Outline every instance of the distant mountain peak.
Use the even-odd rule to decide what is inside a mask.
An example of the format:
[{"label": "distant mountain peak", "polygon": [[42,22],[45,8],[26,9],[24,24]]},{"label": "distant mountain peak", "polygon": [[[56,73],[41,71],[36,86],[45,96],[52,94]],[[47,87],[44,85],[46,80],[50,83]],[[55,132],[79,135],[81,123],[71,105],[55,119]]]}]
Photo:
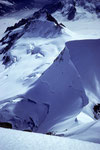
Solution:
[{"label": "distant mountain peak", "polygon": [[5,32],[5,36],[0,40],[1,49],[0,50],[0,54],[3,54],[2,60],[4,65],[10,62],[13,62],[12,58],[9,51],[14,45],[14,43],[22,37],[24,38],[29,37],[41,37],[46,38],[55,37],[61,34],[62,24],[59,24],[57,20],[50,14],[49,14],[47,10],[43,9],[40,9],[40,10],[34,13],[31,17],[24,19],[21,20],[13,26],[7,28]]}]

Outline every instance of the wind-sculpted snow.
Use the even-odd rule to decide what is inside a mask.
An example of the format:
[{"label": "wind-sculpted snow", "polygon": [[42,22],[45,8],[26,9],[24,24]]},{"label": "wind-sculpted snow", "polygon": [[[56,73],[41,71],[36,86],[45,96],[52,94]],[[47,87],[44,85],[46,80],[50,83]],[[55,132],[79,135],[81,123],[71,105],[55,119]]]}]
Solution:
[{"label": "wind-sculpted snow", "polygon": [[49,105],[38,103],[32,100],[28,99],[25,99],[24,97],[19,99],[17,98],[15,98],[14,101],[10,102],[9,103],[4,105],[5,106],[0,106],[3,108],[0,111],[0,122],[6,122],[12,124],[12,128],[15,129],[24,130],[35,131],[37,130],[41,123],[42,122],[43,122],[49,111]]},{"label": "wind-sculpted snow", "polygon": [[94,105],[100,103],[100,68],[99,70],[100,64],[100,39],[96,39],[98,40],[87,40],[75,41],[69,42],[65,45],[68,47],[70,54],[72,62],[73,62],[77,69],[81,77],[83,86],[84,86],[86,93],[89,98],[91,111],[92,111],[89,115],[91,115],[93,118],[93,114],[92,114]]},{"label": "wind-sculpted snow", "polygon": [[[64,48],[66,39],[62,35],[63,29],[61,25],[62,24],[59,24],[57,20],[46,11],[45,10],[41,10],[34,13],[34,14],[27,18],[21,20],[13,26],[7,28],[4,34],[5,36],[1,39],[0,46],[0,83],[2,83],[1,90],[2,95],[0,95],[0,100],[2,100],[24,93],[29,87],[29,85],[39,78],[42,73],[52,64],[54,60],[59,54],[63,48]],[[13,87],[11,91],[9,87],[9,86]],[[67,33],[66,36],[70,37]],[[6,91],[6,95],[4,94],[5,92],[3,91]]]},{"label": "wind-sculpted snow", "polygon": [[57,37],[61,32],[60,33],[61,29],[59,26],[54,25],[54,23],[50,23],[52,22],[46,20],[46,21],[39,20],[35,20],[34,22],[33,20],[27,29],[24,35],[22,36],[25,37],[30,37],[28,38],[33,37],[39,37],[48,38]]},{"label": "wind-sculpted snow", "polygon": [[[83,83],[84,87],[89,90],[90,90],[96,94],[94,95],[100,96],[99,90],[98,92],[99,87],[98,87],[100,83],[100,68],[99,70],[100,63],[99,59],[100,55],[100,39],[96,39],[98,40],[83,40],[79,41],[81,40],[69,42],[65,45],[68,47],[70,53],[71,59],[76,67],[78,71],[81,76]],[[97,83],[99,84],[96,84]]]},{"label": "wind-sculpted snow", "polygon": [[56,59],[54,62],[46,72],[41,76],[37,82],[32,85],[31,84],[31,88],[25,95],[25,97],[30,99],[34,98],[39,102],[46,103],[50,105],[50,111],[47,117],[43,123],[39,130],[41,132],[46,132],[54,125],[58,123],[62,120],[67,119],[76,115],[88,102],[87,98],[83,89],[79,74],[78,73],[75,68],[69,57],[69,54],[68,49],[65,49]]},{"label": "wind-sculpted snow", "polygon": [[[67,136],[78,139],[85,140],[93,142],[100,143],[99,133],[100,103],[100,73],[99,69],[100,63],[99,59],[100,55],[99,50],[100,44],[100,40],[89,40],[75,41],[64,43],[67,41],[78,39],[90,38],[95,38],[99,37],[99,33],[98,28],[92,30],[87,27],[87,22],[85,23],[86,19],[78,21],[78,26],[82,25],[82,29],[78,28],[75,23],[77,21],[66,22],[65,18],[59,18],[62,17],[59,11],[52,15],[50,13],[55,11],[59,3],[55,3],[53,4],[48,4],[43,8],[49,8],[50,14],[46,9],[42,9],[29,16],[21,20],[13,26],[7,28],[5,32],[3,37],[0,42],[0,127],[10,128],[27,131],[34,132],[46,133],[50,135]],[[77,9],[76,11],[73,17],[73,12],[66,10],[71,18],[75,18],[75,14],[77,15]],[[57,20],[62,21],[66,25],[66,29],[63,24],[59,24]],[[73,1],[70,1],[71,6],[74,5]],[[75,9],[80,7],[81,6],[75,7]],[[74,26],[73,29],[69,27]],[[98,25],[99,21],[95,24]],[[50,9],[51,6],[53,6],[51,10]]]},{"label": "wind-sculpted snow", "polygon": [[[47,133],[52,127],[58,123],[62,122],[71,118],[75,118],[75,117],[88,102],[88,100],[83,89],[80,77],[71,60],[70,61],[69,52],[67,48],[65,48],[61,53],[55,60],[54,62],[42,75],[35,83],[31,85],[29,91],[22,96],[26,98],[21,101],[23,102],[14,103],[10,103],[1,108],[1,113],[0,111],[1,116],[0,120],[4,122],[8,122],[13,123],[11,124],[16,124],[16,116],[21,119],[18,119],[21,120],[17,123],[17,127],[18,129],[22,128],[20,127],[21,125],[23,130],[24,129],[23,124],[25,119],[23,119],[27,113],[29,119],[30,118],[30,114],[26,112],[29,110],[32,112],[33,116],[33,122],[37,122],[35,120],[36,113],[38,118],[45,118],[45,119],[39,127],[37,124],[37,132]],[[46,106],[49,106],[49,111],[47,114],[43,113],[41,115],[41,107],[38,106],[38,103],[42,104],[46,104]],[[34,99],[36,100],[37,105],[33,103],[33,107],[31,107],[30,102],[26,101],[27,99],[31,100],[31,104]],[[11,111],[16,114],[10,116],[11,112]],[[26,109],[26,103],[29,108]],[[12,110],[13,104],[15,106]],[[52,129],[56,131],[56,128]],[[39,112],[37,113],[37,108]],[[6,110],[8,111],[6,113],[5,109]],[[21,111],[21,113],[17,112]],[[14,120],[14,123],[13,122],[12,120]],[[27,126],[28,128],[28,125],[24,125]],[[20,97],[21,96],[17,97],[20,98]],[[16,126],[13,127],[16,128]],[[25,107],[24,105],[25,102]]]}]

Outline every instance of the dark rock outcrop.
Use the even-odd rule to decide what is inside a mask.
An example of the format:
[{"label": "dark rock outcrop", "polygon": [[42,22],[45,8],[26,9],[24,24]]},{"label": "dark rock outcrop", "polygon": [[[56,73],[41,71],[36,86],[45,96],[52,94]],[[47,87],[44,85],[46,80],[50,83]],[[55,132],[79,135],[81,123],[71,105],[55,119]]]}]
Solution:
[{"label": "dark rock outcrop", "polygon": [[68,14],[68,20],[70,20],[74,19],[76,11],[76,10],[75,6],[71,6],[69,9]]},{"label": "dark rock outcrop", "polygon": [[98,104],[93,107],[94,113],[93,111],[94,115],[95,120],[96,119],[100,119],[100,104]]},{"label": "dark rock outcrop", "polygon": [[7,122],[0,122],[0,127],[7,128],[13,129],[12,128],[12,124]]},{"label": "dark rock outcrop", "polygon": [[63,6],[62,12],[63,16],[66,16],[68,20],[73,20],[75,16],[76,12],[76,4],[74,0],[66,2],[64,8]]}]

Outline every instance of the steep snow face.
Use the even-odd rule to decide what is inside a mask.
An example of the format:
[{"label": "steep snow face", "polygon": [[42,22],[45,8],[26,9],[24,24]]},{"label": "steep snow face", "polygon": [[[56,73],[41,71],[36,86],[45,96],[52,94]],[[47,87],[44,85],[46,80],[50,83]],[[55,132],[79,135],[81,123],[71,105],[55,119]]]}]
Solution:
[{"label": "steep snow face", "polygon": [[31,84],[32,88],[25,94],[25,97],[30,99],[34,98],[37,100],[36,101],[49,104],[50,108],[49,113],[47,117],[43,123],[42,126],[40,126],[39,132],[46,132],[54,125],[60,122],[70,118],[76,115],[88,102],[87,98],[83,89],[81,82],[80,77],[73,64],[70,60],[69,55],[68,49],[65,49],[56,59],[54,62],[46,72],[41,76],[37,82],[32,85]]},{"label": "steep snow face", "polygon": [[49,106],[45,104],[40,104],[34,101],[29,99],[21,98],[20,99],[16,98],[15,100],[9,103],[4,106],[1,105],[2,109],[0,111],[0,122],[5,122],[10,123],[12,124],[12,128],[15,129],[24,130],[35,131],[39,128],[38,127],[44,120],[49,111]]},{"label": "steep snow face", "polygon": [[[16,95],[24,93],[29,87],[29,85],[39,78],[42,73],[52,64],[54,59],[59,55],[60,51],[64,48],[66,39],[62,36],[62,27],[58,24],[57,20],[45,11],[41,10],[40,10],[30,17],[25,19],[20,20],[20,21],[13,26],[7,28],[6,32],[3,34],[6,35],[2,39],[0,43],[0,73],[1,71],[0,77],[0,81],[2,84],[1,90],[2,94],[0,97],[1,100],[12,97]],[[9,87],[13,87],[11,91]],[[68,36],[67,33],[66,36]],[[5,93],[6,90],[6,95]]]},{"label": "steep snow face", "polygon": [[[40,103],[36,101],[32,98],[33,103],[32,101],[31,103],[29,99],[17,96],[18,95],[24,93],[29,89],[31,84],[35,82],[41,75],[53,62],[53,61],[62,49],[64,48],[65,44],[65,40],[62,36],[62,31],[61,33],[62,27],[58,23],[56,19],[54,18],[44,10],[41,10],[33,14],[30,18],[23,19],[14,25],[14,26],[7,28],[4,38],[1,39],[0,48],[1,48],[0,55],[1,62],[0,63],[0,81],[1,85],[0,87],[2,95],[0,95],[1,112],[1,116],[0,120],[3,122],[8,122],[12,124],[13,128],[20,129],[22,130],[27,129],[32,131],[36,131],[47,115],[49,110],[48,104],[41,101]],[[29,108],[26,113],[26,104]],[[32,111],[31,106],[31,104],[34,109]],[[33,114],[32,116],[31,111]],[[6,90],[6,95],[5,93]],[[20,102],[17,101],[19,100]],[[22,112],[23,109],[23,114]]]},{"label": "steep snow face", "polygon": [[100,63],[100,59],[99,61],[100,55],[100,41],[99,39],[97,40],[85,40],[69,42],[65,45],[68,47],[70,54],[72,62],[73,62],[77,69],[82,79],[82,82],[85,89],[86,93],[89,98],[90,103],[86,110],[89,111],[90,108],[91,110],[92,111],[88,112],[89,114],[89,115],[93,117],[93,113],[91,113],[95,110],[93,110],[93,106],[98,103],[100,103],[100,68],[99,70]]},{"label": "steep snow face", "polygon": [[[88,102],[88,100],[83,89],[80,77],[69,56],[69,52],[67,48],[66,47],[56,59],[54,62],[42,75],[35,83],[31,85],[29,90],[23,96],[20,97],[25,97],[22,101],[12,104],[14,103],[9,102],[15,99],[16,102],[17,98],[21,98],[18,96],[10,99],[6,101],[8,104],[4,103],[1,102],[3,107],[1,109],[0,114],[2,122],[9,122],[17,129],[23,129],[30,128],[30,126],[28,123],[29,118],[33,118],[32,119],[34,123],[32,126],[33,131],[42,132],[40,133],[45,133],[53,129],[53,131],[57,130],[56,126],[54,126],[58,123],[60,123],[69,119],[73,119],[74,120],[76,116],[81,110]],[[33,101],[32,107],[29,100]],[[26,104],[30,108],[26,110]],[[63,129],[67,129],[67,125],[63,127]],[[18,124],[17,122],[16,115],[18,119]],[[34,99],[36,103],[35,105],[34,103]],[[25,119],[26,123],[23,123]],[[35,126],[36,130],[33,127]],[[40,120],[37,118],[41,118]]]},{"label": "steep snow face", "polygon": [[[83,53],[84,59],[86,56],[86,72],[89,68],[89,72],[93,73],[92,67],[90,67],[91,63],[96,74],[96,79],[89,73],[87,73],[88,81],[86,77],[84,70],[81,72],[84,62],[78,61],[79,68],[76,66],[78,59],[82,58],[81,52],[76,52],[75,58],[75,66],[72,57],[74,53],[72,52],[69,57],[70,49],[66,43],[66,50],[62,53],[58,55],[64,47],[66,41],[78,39],[96,38],[99,37],[99,27],[92,31],[91,27],[88,27],[91,23],[87,25],[86,19],[79,21],[65,22],[61,16],[59,20],[63,20],[65,25],[70,28],[72,26],[71,31],[66,27],[63,31],[61,26],[56,19],[51,16],[47,12],[43,12],[39,11],[29,18],[22,19],[22,20],[13,26],[8,28],[4,34],[5,35],[1,42],[0,49],[1,47],[0,64],[0,120],[2,121],[1,126],[3,122],[11,123],[13,128],[18,129],[45,133],[49,131],[53,132],[58,134],[56,135],[69,136],[73,138],[78,138],[78,134],[80,134],[79,139],[86,140],[100,143],[99,136],[97,132],[99,129],[99,123],[93,122],[89,124],[75,128],[72,130],[70,129],[78,125],[79,125],[80,121],[86,122],[93,121],[94,117],[98,119],[100,116],[99,109],[97,114],[93,114],[93,108],[95,104],[99,103],[99,73],[97,73],[96,69],[99,70],[99,51],[95,53],[95,47],[99,50],[99,42],[89,41],[88,44],[83,41],[84,45],[79,40],[80,45],[79,47],[72,44],[74,48],[72,51],[77,48],[80,49],[84,48],[83,52],[85,48],[94,49],[92,54],[91,50],[87,50]],[[82,119],[76,116],[88,102],[87,98],[84,92],[83,88],[85,88],[85,91],[89,99],[89,105],[82,110],[84,111]],[[41,76],[41,75],[52,63],[54,64]],[[93,19],[92,21],[92,26],[95,26]],[[93,134],[92,139],[88,134]],[[53,60],[59,55],[59,56],[53,63]],[[95,24],[98,25],[99,21]],[[95,134],[91,131],[94,130]],[[85,121],[86,118],[89,121]],[[91,128],[93,124],[95,126]],[[40,77],[39,81],[37,79]],[[84,131],[89,130],[86,132]],[[58,131],[65,131],[61,132]]]},{"label": "steep snow face", "polygon": [[28,28],[27,29],[23,37],[30,37],[28,38],[32,37],[36,37],[49,38],[57,37],[61,32],[60,33],[61,29],[59,26],[54,25],[54,23],[46,20],[46,22],[43,18],[43,20],[38,20],[32,21]]}]

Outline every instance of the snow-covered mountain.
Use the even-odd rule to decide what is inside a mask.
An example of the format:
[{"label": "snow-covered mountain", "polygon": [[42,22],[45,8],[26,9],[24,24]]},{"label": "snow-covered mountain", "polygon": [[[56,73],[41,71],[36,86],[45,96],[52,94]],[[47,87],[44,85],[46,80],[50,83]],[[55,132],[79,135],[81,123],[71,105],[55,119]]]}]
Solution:
[{"label": "snow-covered mountain", "polygon": [[[12,0],[6,1],[2,0],[0,4],[9,6],[10,8],[14,7],[12,15],[11,13],[0,18],[0,25],[3,27],[0,30],[0,37],[2,37],[0,41],[0,127],[15,129],[18,131],[7,130],[7,140],[9,145],[8,136],[13,131],[18,138],[19,134],[18,130],[22,130],[21,134],[21,138],[28,133],[24,131],[43,133],[50,135],[55,135],[54,140],[57,136],[66,137],[65,139],[70,141],[70,144],[77,139],[76,145],[81,139],[80,143],[83,147],[84,143],[90,147],[89,143],[85,141],[100,143],[99,130],[100,132],[100,96],[99,92],[100,88],[100,73],[99,69],[100,63],[99,59],[100,57],[100,29],[99,31],[100,21],[96,14],[96,7],[99,3],[92,1],[78,1],[69,0],[47,1],[45,0],[41,2],[40,0],[34,1],[22,1]],[[0,129],[0,138],[6,134],[6,130]],[[3,150],[3,143],[5,146],[5,140],[1,140],[0,145],[0,149]],[[98,149],[99,149],[98,144],[92,144]],[[38,137],[34,134],[36,141]],[[31,132],[28,136],[31,137]],[[41,139],[43,137],[46,137],[41,135]]]},{"label": "snow-covered mountain", "polygon": [[67,16],[65,17],[69,20],[75,19],[73,18],[77,19],[75,18],[79,19],[80,14],[82,14],[84,16],[86,12],[83,10],[87,10],[86,11],[91,13],[93,14],[95,13],[99,18],[100,16],[100,1],[96,0],[98,1],[92,0],[65,0],[64,2],[64,6],[62,10],[62,12],[63,16]]},{"label": "snow-covered mountain", "polygon": [[[12,124],[13,128],[20,129],[20,125],[24,131],[28,129],[35,131],[33,127],[30,129],[30,126],[28,125],[29,119],[30,117],[33,120],[35,128],[37,127],[37,131],[42,132],[48,132],[51,127],[65,119],[75,118],[75,117],[88,102],[88,100],[83,89],[79,75],[70,59],[69,58],[69,54],[67,49],[65,49],[59,56],[45,73],[32,85],[28,92],[23,95],[19,96],[18,95],[16,100],[16,97],[9,99],[9,101],[14,100],[14,101],[9,103],[10,104],[2,104],[4,105],[1,110],[0,117],[1,122],[8,122]],[[45,122],[44,120],[41,127],[41,123],[38,119],[39,116],[43,121],[42,116],[43,117],[45,118],[45,114],[46,116]],[[41,108],[43,109],[43,106],[39,105],[41,106],[40,108],[38,104],[39,103],[45,106],[44,107],[43,114],[42,115]],[[18,99],[22,98],[23,96],[23,99],[19,102],[13,102]],[[29,107],[29,114],[28,113],[28,109],[26,112],[26,106]],[[33,112],[30,107],[31,105],[33,109]],[[36,116],[36,114],[37,110],[38,112]],[[33,117],[30,115],[33,114]],[[32,102],[33,102],[33,106],[32,106]],[[21,113],[24,112],[25,110],[25,113]],[[24,122],[25,120],[26,124]],[[35,105],[34,103],[35,100]],[[25,107],[24,105],[25,102]],[[62,108],[64,109],[59,109]],[[35,108],[35,113],[34,111]]]},{"label": "snow-covered mountain", "polygon": [[78,12],[78,8],[82,8],[92,13],[96,13],[99,18],[100,16],[100,2],[98,0],[94,1],[96,0],[41,0],[43,1],[37,0],[27,0],[29,1],[24,0],[20,1],[21,0],[1,0],[0,3],[0,15],[3,15],[10,12],[13,12],[24,9],[40,8],[44,8],[47,9],[49,13],[52,13],[58,10],[62,11],[62,14],[69,20],[70,20],[74,19],[75,15],[80,12]]},{"label": "snow-covered mountain", "polygon": [[53,1],[49,0],[41,0],[43,1],[37,0],[27,0],[29,1],[25,0],[20,0],[22,1],[18,0],[0,0],[0,16],[4,15],[4,14],[12,12],[16,12],[16,11],[24,9],[28,10],[34,8],[43,8],[41,7],[48,9],[48,11],[52,13],[53,12],[57,10],[62,8],[63,7],[63,3],[59,0],[54,0],[56,1],[52,0]]},{"label": "snow-covered mountain", "polygon": [[[5,105],[4,103],[1,109],[1,116],[0,118],[1,122],[8,122],[12,124],[13,128],[25,130],[28,128],[33,131],[35,131],[34,126],[38,132],[41,122],[41,121],[35,121],[39,117],[41,113],[43,117],[43,121],[46,116],[46,119],[40,132],[47,132],[54,125],[61,120],[65,118],[67,119],[73,117],[75,120],[75,117],[80,111],[88,102],[87,98],[84,92],[79,75],[69,57],[69,53],[66,48],[59,56],[55,61],[51,67],[44,73],[38,81],[32,85],[29,83],[31,89],[23,95],[8,99],[10,100],[7,101],[11,101],[19,99],[22,101],[12,104],[16,102],[10,102],[10,104]],[[33,65],[32,60],[37,61],[37,66],[33,69],[37,70],[44,64],[40,61],[46,57],[48,63],[56,57],[57,53],[56,51],[51,52],[43,50],[46,46],[42,45],[43,49],[39,46],[35,46],[33,42],[32,43],[26,43],[27,37],[33,41],[34,41],[34,38],[39,38],[56,39],[57,43],[57,38],[62,36],[63,24],[59,24],[55,18],[51,16],[48,12],[43,9],[34,13],[31,17],[27,19],[23,19],[13,26],[8,28],[7,29],[5,35],[1,40],[1,61],[4,66],[9,69],[9,66],[13,66],[18,64],[20,66],[21,61],[25,61],[30,59],[30,65]],[[26,107],[29,103],[29,114],[23,116],[23,122],[22,120],[21,113],[17,112],[22,110],[21,103],[24,110],[26,111],[26,108],[24,108],[24,102]],[[32,111],[30,108],[30,101],[37,104],[35,108],[40,113],[35,113],[35,117],[33,111],[33,117],[29,115]],[[27,125],[31,117],[34,123],[32,128]],[[40,105],[44,105],[43,115],[41,111],[41,107],[38,106],[38,102]],[[30,79],[30,76],[35,76],[27,73],[28,78]],[[63,111],[59,111],[60,107],[63,107]],[[7,109],[9,113],[5,114]],[[51,60],[50,56],[54,57]],[[11,106],[12,108],[11,113],[10,110]],[[50,46],[47,43],[47,47]],[[29,68],[29,62],[27,66]],[[71,109],[73,109],[73,114],[71,110]],[[24,120],[26,120],[26,126]],[[16,116],[19,118],[17,120]],[[65,80],[62,79],[65,78]],[[27,99],[27,105],[26,103]]]},{"label": "snow-covered mountain", "polygon": [[[5,36],[2,38],[0,42],[1,46],[0,55],[1,53],[1,58],[3,62],[3,64],[10,64],[17,60],[18,59],[16,55],[12,53],[16,51],[16,52],[20,53],[17,47],[20,45],[20,49],[21,48],[20,41],[22,41],[26,39],[27,37],[30,38],[34,38],[38,37],[45,38],[54,38],[61,34],[61,31],[62,25],[58,24],[57,20],[53,17],[46,11],[43,9],[41,9],[41,10],[34,13],[33,16],[27,19],[23,19],[21,20],[13,26],[7,28],[6,33],[5,31]],[[30,54],[38,53],[38,50],[43,57],[45,55],[39,50],[36,47],[37,51],[36,49],[33,53],[31,49],[35,46],[34,45],[30,45],[30,49],[27,49],[26,52],[27,54],[32,53]],[[16,50],[11,50],[14,47],[16,47]],[[27,47],[26,45],[23,47]],[[17,46],[16,44],[17,41]]]}]

